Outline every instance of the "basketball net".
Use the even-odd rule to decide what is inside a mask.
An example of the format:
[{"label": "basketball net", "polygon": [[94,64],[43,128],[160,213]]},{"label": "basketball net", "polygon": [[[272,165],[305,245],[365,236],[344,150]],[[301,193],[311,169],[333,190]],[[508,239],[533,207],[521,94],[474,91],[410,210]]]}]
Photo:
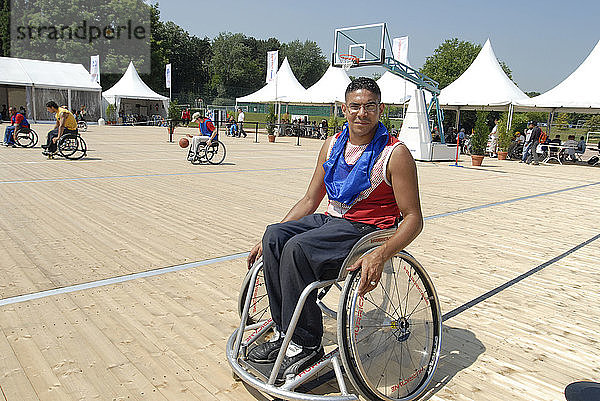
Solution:
[{"label": "basketball net", "polygon": [[346,71],[347,71],[354,65],[358,65],[358,61],[359,61],[358,57],[348,54],[340,54],[339,57],[341,61],[341,68]]}]

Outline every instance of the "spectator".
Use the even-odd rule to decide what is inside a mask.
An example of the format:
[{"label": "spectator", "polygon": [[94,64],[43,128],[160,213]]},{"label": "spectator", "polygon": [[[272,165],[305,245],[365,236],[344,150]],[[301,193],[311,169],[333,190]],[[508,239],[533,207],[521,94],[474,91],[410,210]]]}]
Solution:
[{"label": "spectator", "polygon": [[567,141],[562,145],[566,147],[565,148],[563,152],[564,152],[564,157],[566,158],[567,157],[571,159],[571,161],[576,161],[576,157],[575,154],[578,146],[578,142],[575,139],[575,135],[569,135]]},{"label": "spectator", "polygon": [[243,110],[240,108],[238,108],[238,115],[237,119],[238,127],[238,137],[242,135],[243,135],[244,139],[247,135],[243,127],[245,118],[245,114]]},{"label": "spectator", "polygon": [[584,136],[581,136],[576,149],[575,153],[580,154],[586,153],[585,152],[586,148],[586,144]]}]

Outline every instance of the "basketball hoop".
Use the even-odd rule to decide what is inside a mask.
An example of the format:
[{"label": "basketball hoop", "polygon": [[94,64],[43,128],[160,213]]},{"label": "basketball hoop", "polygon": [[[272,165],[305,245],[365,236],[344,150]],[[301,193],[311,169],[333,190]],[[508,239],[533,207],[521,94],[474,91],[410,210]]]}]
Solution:
[{"label": "basketball hoop", "polygon": [[340,54],[339,57],[341,60],[341,68],[342,68],[346,71],[347,71],[353,66],[358,66],[359,62],[359,58],[350,54]]}]

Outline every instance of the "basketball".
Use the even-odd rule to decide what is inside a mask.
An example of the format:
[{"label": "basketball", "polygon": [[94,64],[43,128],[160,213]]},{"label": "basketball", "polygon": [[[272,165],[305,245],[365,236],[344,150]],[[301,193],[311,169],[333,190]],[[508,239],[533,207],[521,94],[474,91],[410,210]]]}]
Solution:
[{"label": "basketball", "polygon": [[186,138],[184,137],[179,140],[179,145],[181,148],[185,148],[188,147],[189,143],[189,140]]}]

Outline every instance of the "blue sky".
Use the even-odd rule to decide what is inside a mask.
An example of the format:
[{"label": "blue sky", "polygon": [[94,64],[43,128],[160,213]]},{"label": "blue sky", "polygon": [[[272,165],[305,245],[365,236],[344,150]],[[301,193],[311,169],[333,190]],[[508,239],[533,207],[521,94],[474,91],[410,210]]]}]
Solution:
[{"label": "blue sky", "polygon": [[516,0],[490,1],[459,0],[397,1],[331,1],[321,0],[287,1],[283,0],[249,1],[232,0],[224,1],[158,0],[162,19],[173,21],[196,36],[213,38],[221,32],[240,32],[259,39],[275,37],[284,42],[309,39],[316,42],[328,58],[332,51],[334,29],[340,27],[385,22],[391,37],[409,35],[409,60],[414,67],[420,68],[430,54],[445,40],[453,37],[481,44],[489,37],[497,57],[507,63],[513,72],[513,78],[522,90],[545,92],[559,83],[578,67],[600,39],[599,19],[600,13],[600,1]]}]

